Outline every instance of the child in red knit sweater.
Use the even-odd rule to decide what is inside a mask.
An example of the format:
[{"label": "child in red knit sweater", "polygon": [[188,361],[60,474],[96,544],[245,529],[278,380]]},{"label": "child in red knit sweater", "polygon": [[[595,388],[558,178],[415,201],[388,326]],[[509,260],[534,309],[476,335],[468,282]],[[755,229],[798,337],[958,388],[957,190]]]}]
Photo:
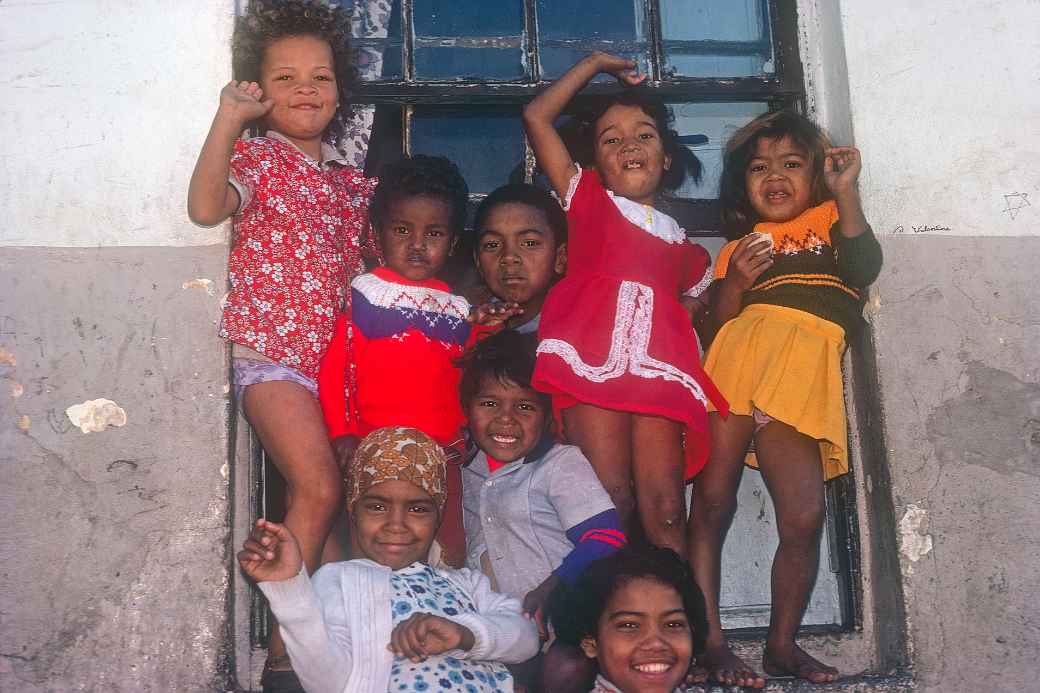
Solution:
[{"label": "child in red knit sweater", "polygon": [[458,396],[459,370],[454,363],[482,326],[496,325],[519,311],[516,304],[487,305],[473,311],[464,297],[452,294],[448,285],[436,278],[453,250],[465,222],[467,187],[457,168],[445,158],[418,155],[389,165],[382,173],[369,207],[372,228],[382,249],[384,265],[352,280],[350,310],[337,318],[332,341],[321,364],[318,383],[324,417],[341,468],[345,474],[358,440],[374,430],[386,426],[417,427],[443,447],[449,459],[447,499],[438,538],[444,562],[457,568],[465,563],[465,544],[461,516],[461,464],[464,420]]}]

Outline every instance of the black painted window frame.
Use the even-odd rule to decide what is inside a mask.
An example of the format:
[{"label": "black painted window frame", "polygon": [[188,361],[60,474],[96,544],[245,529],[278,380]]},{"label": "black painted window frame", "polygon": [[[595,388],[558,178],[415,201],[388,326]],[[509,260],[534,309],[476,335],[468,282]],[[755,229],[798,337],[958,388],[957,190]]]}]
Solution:
[{"label": "black painted window frame", "polygon": [[[784,0],[758,0],[772,47],[774,73],[765,77],[702,78],[667,74],[664,68],[665,53],[661,27],[660,0],[641,0],[645,8],[650,60],[647,83],[669,103],[706,102],[765,103],[770,110],[805,109],[805,84],[798,48],[799,35],[795,3]],[[410,123],[414,106],[520,106],[552,82],[539,76],[536,0],[524,0],[524,38],[529,74],[526,80],[500,81],[470,79],[424,80],[415,78],[412,12],[414,0],[396,0],[393,9],[402,11],[402,78],[359,82],[351,101],[357,106],[400,107],[401,151],[409,152]],[[802,627],[802,632],[815,633],[849,632],[862,626],[862,597],[859,535],[855,491],[850,474],[827,483],[827,504],[832,532],[828,549],[832,565],[839,566],[841,589],[841,624]],[[693,238],[721,236],[717,200],[669,198],[664,205]],[[284,505],[283,483],[257,443],[254,449],[260,453],[255,506],[259,515],[278,518]],[[756,42],[708,41],[669,41],[686,53],[717,56],[757,54],[769,47]],[[260,591],[254,589],[251,630],[253,645],[264,646],[269,631],[268,614]],[[587,87],[579,98],[613,92],[617,86],[597,83]],[[525,144],[526,180],[532,180],[535,164],[529,145]],[[765,629],[757,628],[734,631],[735,636],[760,637]],[[577,43],[591,50],[609,49],[609,44],[586,41]],[[485,194],[471,194],[471,209]],[[361,39],[355,45],[376,44],[381,40]]]}]

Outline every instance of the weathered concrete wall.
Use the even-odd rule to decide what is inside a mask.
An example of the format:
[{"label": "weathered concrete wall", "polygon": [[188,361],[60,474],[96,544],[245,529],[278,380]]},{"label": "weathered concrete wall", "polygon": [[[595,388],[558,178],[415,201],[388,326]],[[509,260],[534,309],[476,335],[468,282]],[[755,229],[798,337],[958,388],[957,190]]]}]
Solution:
[{"label": "weathered concrete wall", "polygon": [[840,3],[852,133],[864,153],[863,193],[869,216],[882,238],[887,262],[868,309],[873,334],[901,563],[909,648],[915,678],[921,691],[1024,690],[1035,688],[1036,652],[1040,650],[1040,611],[1035,598],[1040,589],[1040,415],[1040,311],[1034,274],[1040,261],[1037,158],[1040,154],[1040,101],[1035,84],[1040,65],[1040,4],[1025,1],[994,3],[898,2]]},{"label": "weathered concrete wall", "polygon": [[[230,577],[227,358],[215,325],[225,284],[225,229],[197,230],[183,212],[187,180],[221,87],[230,74],[228,40],[234,3],[81,0],[73,3],[0,3],[0,63],[7,96],[0,111],[0,354],[0,513],[0,690],[22,693],[49,691],[223,691],[228,679]],[[88,434],[72,426],[66,407],[101,397],[112,400],[126,412],[126,425]]]},{"label": "weathered concrete wall", "polygon": [[[183,289],[184,280],[221,275],[226,256],[220,246],[196,249],[0,249],[0,464],[4,478],[0,493],[4,530],[0,537],[2,636],[0,691],[185,691],[222,690],[228,615],[229,520],[227,450],[227,363],[221,343],[214,336],[219,297],[203,287]],[[84,434],[66,415],[67,406],[102,397],[115,401],[126,413],[126,425]]]},{"label": "weathered concrete wall", "polygon": [[922,691],[1027,690],[1035,688],[1036,654],[1040,646],[1040,608],[1035,597],[1040,591],[1040,389],[1036,346],[1040,337],[1040,307],[1033,273],[1040,264],[1040,238],[916,238],[894,237],[885,240],[890,266],[878,288],[879,306],[874,322],[899,532],[913,665]]}]

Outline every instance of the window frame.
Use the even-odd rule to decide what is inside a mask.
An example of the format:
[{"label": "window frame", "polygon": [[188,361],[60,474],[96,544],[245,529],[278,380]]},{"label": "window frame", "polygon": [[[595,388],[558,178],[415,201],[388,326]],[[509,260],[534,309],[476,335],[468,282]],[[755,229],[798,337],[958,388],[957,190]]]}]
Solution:
[{"label": "window frame", "polygon": [[[791,108],[806,111],[806,92],[799,50],[797,4],[780,0],[758,0],[772,44],[774,69],[772,76],[712,78],[662,74],[665,57],[659,0],[640,0],[647,11],[646,37],[651,69],[646,83],[668,103],[765,103],[770,111]],[[399,0],[401,16],[402,42],[401,78],[359,81],[350,99],[353,106],[389,106],[401,108],[400,136],[405,153],[410,151],[411,122],[415,107],[432,106],[442,107],[521,106],[554,81],[540,78],[536,24],[536,0],[523,0],[523,41],[530,60],[530,78],[507,81],[471,79],[415,79],[413,8],[415,0]],[[840,623],[800,627],[800,633],[848,633],[863,627],[863,604],[859,530],[856,488],[850,474],[827,483],[827,504],[832,532],[827,550],[840,569]],[[718,200],[668,197],[662,206],[685,227],[690,238],[718,238],[722,230],[703,221],[718,218]],[[250,482],[255,516],[276,516],[279,475],[253,436],[250,456],[260,461]],[[690,53],[708,55],[745,55],[750,53],[749,42],[725,41],[669,41],[669,45],[678,45]],[[255,590],[251,597],[250,639],[253,647],[265,647],[270,625],[262,596]],[[616,84],[597,83],[587,86],[576,100],[617,92]],[[765,628],[728,629],[727,633],[733,638],[760,638]],[[535,165],[534,156],[525,137],[526,180],[531,181]],[[478,203],[486,194],[473,192],[470,203]],[[590,46],[593,41],[575,41],[576,45]]]},{"label": "window frame", "polygon": [[[664,48],[661,25],[660,0],[641,0],[646,13],[648,51],[651,59],[647,84],[669,104],[695,102],[766,103],[769,110],[805,107],[805,90],[801,63],[799,56],[796,4],[779,0],[757,0],[772,43],[774,72],[771,76],[710,78],[663,74]],[[401,78],[359,81],[352,96],[352,103],[357,106],[399,106],[402,110],[402,148],[410,154],[411,123],[415,107],[432,106],[518,106],[528,102],[553,81],[540,76],[536,0],[523,0],[523,38],[530,65],[529,78],[506,81],[470,79],[416,79],[415,72],[414,0],[399,0],[401,15]],[[665,200],[664,209],[679,221],[691,238],[720,236],[718,200],[670,197]],[[704,55],[745,55],[753,52],[749,46],[761,47],[761,43],[730,41],[670,41],[670,44]],[[613,84],[595,83],[586,87],[575,101],[578,108],[585,99],[615,92],[617,87]],[[526,181],[532,180],[535,165],[533,153],[525,139]],[[472,193],[471,201],[477,204],[486,194]],[[592,47],[597,42],[583,40],[575,44]]]}]

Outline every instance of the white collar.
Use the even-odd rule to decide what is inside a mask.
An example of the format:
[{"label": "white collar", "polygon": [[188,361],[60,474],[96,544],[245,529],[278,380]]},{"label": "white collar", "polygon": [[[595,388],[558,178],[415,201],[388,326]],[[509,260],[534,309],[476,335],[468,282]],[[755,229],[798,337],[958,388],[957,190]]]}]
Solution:
[{"label": "white collar", "polygon": [[[603,186],[603,188],[618,209],[627,220],[648,233],[666,242],[673,244],[681,244],[688,240],[685,231],[674,218],[648,205],[644,205],[618,195]],[[568,189],[561,203],[564,210],[568,210],[583,173],[582,167],[575,162],[576,173],[569,182]],[[552,194],[559,199],[555,192]]]},{"label": "white collar", "polygon": [[608,189],[604,188],[607,194],[627,220],[652,235],[669,243],[676,244],[685,243],[687,239],[685,232],[675,219],[649,205],[645,205],[631,200],[625,197],[617,195]]},{"label": "white collar", "polygon": [[290,145],[310,161],[323,166],[333,162],[346,165],[348,162],[347,158],[333,146],[324,140],[321,143],[321,161],[317,162],[308,154],[302,151],[299,147],[283,134],[273,130],[269,130],[265,133],[265,137],[283,142]]}]

